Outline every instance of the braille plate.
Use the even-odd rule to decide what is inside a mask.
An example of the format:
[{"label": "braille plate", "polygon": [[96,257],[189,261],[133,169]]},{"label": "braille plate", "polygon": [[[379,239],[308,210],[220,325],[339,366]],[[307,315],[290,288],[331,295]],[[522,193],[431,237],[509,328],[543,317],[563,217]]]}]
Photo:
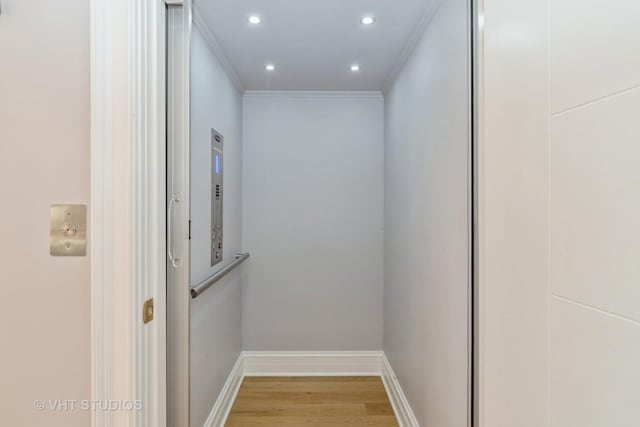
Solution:
[{"label": "braille plate", "polygon": [[87,209],[85,205],[51,205],[50,210],[50,254],[53,256],[86,256]]}]

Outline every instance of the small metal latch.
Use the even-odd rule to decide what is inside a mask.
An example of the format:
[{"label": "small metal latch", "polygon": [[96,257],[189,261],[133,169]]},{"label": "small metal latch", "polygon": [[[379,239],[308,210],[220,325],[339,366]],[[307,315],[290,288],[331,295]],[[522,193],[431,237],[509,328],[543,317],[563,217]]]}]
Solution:
[{"label": "small metal latch", "polygon": [[146,324],[152,321],[154,317],[154,302],[153,298],[146,300],[143,306],[143,320],[144,324]]}]

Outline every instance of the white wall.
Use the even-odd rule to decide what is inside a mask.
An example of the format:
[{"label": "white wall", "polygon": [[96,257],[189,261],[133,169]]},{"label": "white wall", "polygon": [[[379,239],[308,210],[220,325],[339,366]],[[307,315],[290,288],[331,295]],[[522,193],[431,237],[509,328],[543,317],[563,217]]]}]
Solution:
[{"label": "white wall", "polygon": [[468,107],[469,103],[468,16],[465,0],[450,0],[443,3],[385,98],[385,211],[384,316],[384,350],[406,395],[421,425],[459,427],[467,426],[468,347],[469,260],[469,164],[470,148]]},{"label": "white wall", "polygon": [[49,256],[49,205],[55,203],[89,203],[89,2],[78,0],[47,2],[32,0],[4,0],[0,17],[0,189],[3,208],[0,213],[0,268],[2,272],[0,287],[0,379],[0,424],[16,426],[46,426],[84,427],[90,424],[90,412],[77,410],[65,412],[38,411],[32,406],[35,399],[90,399],[90,308],[89,257],[64,258]]},{"label": "white wall", "polygon": [[478,364],[479,388],[479,421],[481,427],[542,427],[548,425],[549,411],[548,359],[549,299],[548,276],[548,184],[548,107],[549,103],[548,76],[548,3],[525,0],[483,0],[480,5],[484,15],[484,27],[481,34],[478,69],[481,95],[479,99],[478,196],[478,219],[479,249],[478,270],[479,340],[480,350]]},{"label": "white wall", "polygon": [[[206,42],[207,30],[194,26],[191,43],[191,172],[191,281],[194,286],[235,258],[234,254],[242,250],[242,97]],[[191,303],[191,425],[202,427],[241,350],[241,276],[239,271],[234,271]],[[223,263],[210,268],[211,210],[211,127],[224,135],[224,233]]]},{"label": "white wall", "polygon": [[640,297],[640,242],[637,238],[640,234],[640,120],[640,3],[628,0],[611,0],[604,6],[597,1],[553,0],[551,4],[551,86],[550,193],[551,379],[551,426],[558,427],[578,425],[586,427],[628,427],[640,425]]},{"label": "white wall", "polygon": [[483,77],[480,207],[481,253],[481,363],[481,427],[599,426],[631,427],[640,424],[638,385],[640,378],[640,285],[637,259],[640,204],[637,160],[640,131],[636,114],[640,109],[640,31],[640,4],[626,0],[614,0],[603,7],[599,1],[555,0],[548,2],[483,0],[485,24],[481,57]]},{"label": "white wall", "polygon": [[548,2],[501,0],[485,0],[482,4],[485,24],[481,37],[479,80],[481,85],[479,136],[478,220],[479,244],[478,274],[479,336],[480,351],[478,363],[479,387],[479,419],[481,427],[505,427],[509,426],[538,427],[548,425],[548,336],[549,318],[548,295],[548,102]]},{"label": "white wall", "polygon": [[246,265],[243,317],[243,346],[245,350],[380,350],[382,342],[383,102],[381,97],[322,94],[311,95],[249,94],[244,97],[244,248],[253,255]]}]

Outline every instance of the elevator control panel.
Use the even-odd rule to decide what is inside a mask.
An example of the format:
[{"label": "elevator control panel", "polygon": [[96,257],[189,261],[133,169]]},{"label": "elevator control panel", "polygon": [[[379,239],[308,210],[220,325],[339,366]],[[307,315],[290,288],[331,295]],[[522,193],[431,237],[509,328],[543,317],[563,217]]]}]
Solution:
[{"label": "elevator control panel", "polygon": [[223,161],[223,136],[212,128],[211,132],[212,162],[211,217],[211,267],[221,262],[223,257]]}]

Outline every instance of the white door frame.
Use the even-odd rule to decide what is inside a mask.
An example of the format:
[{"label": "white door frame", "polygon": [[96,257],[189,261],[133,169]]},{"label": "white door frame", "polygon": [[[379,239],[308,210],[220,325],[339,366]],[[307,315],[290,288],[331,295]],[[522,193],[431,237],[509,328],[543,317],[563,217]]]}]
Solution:
[{"label": "white door frame", "polygon": [[[92,399],[102,401],[141,401],[142,410],[93,411],[91,424],[96,427],[125,426],[166,426],[166,344],[165,181],[166,177],[165,166],[165,27],[166,9],[164,0],[91,0],[90,10],[91,90],[91,205],[90,228],[91,294]],[[149,297],[155,301],[155,319],[146,325],[142,322],[142,305]]]},{"label": "white door frame", "polygon": [[[191,0],[90,0],[91,100],[91,206],[90,213],[92,390],[92,399],[102,401],[114,400],[141,401],[143,406],[141,411],[95,411],[92,416],[92,427],[167,427],[166,266],[166,129],[165,99],[166,95],[165,44],[166,4],[184,4],[190,21]],[[475,285],[475,361],[474,426],[481,422],[483,381],[482,370],[483,324],[479,315],[483,307],[482,278],[478,274]],[[482,116],[477,115],[475,150],[477,207],[482,207],[483,171],[481,130]],[[149,297],[155,300],[155,319],[145,326],[142,321],[142,305]],[[482,66],[475,65],[475,107],[482,105]],[[474,27],[476,61],[483,55],[482,28]],[[476,24],[483,11],[483,0],[473,0]],[[476,238],[483,238],[482,214],[476,218]],[[483,263],[479,256],[477,268]],[[481,252],[477,245],[476,256]]]}]

